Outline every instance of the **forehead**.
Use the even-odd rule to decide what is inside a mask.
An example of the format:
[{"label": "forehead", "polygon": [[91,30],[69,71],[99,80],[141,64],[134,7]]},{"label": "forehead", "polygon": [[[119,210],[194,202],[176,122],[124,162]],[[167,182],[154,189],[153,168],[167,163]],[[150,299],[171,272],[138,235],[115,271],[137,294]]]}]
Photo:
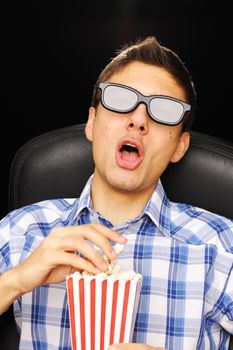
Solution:
[{"label": "forehead", "polygon": [[185,100],[185,93],[183,89],[177,82],[173,76],[164,68],[136,61],[131,63],[130,63],[117,72],[116,72],[107,80],[110,82],[123,84],[127,85],[136,89],[145,95],[165,95],[173,97],[180,99]]}]

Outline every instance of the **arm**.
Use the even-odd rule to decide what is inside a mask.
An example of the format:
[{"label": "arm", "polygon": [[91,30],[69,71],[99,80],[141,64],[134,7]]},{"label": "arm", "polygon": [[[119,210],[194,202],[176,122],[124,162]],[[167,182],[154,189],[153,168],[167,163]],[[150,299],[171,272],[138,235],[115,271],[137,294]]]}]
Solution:
[{"label": "arm", "polygon": [[[6,310],[12,302],[22,295],[29,292],[42,285],[47,284],[58,283],[65,280],[66,275],[76,270],[80,272],[84,270],[93,274],[98,272],[107,270],[107,265],[101,254],[94,249],[92,245],[88,243],[88,239],[101,249],[106,256],[112,261],[116,256],[112,246],[109,241],[111,240],[120,243],[125,243],[126,239],[119,234],[99,224],[91,224],[85,225],[55,228],[29,256],[25,261],[0,276],[0,314]],[[76,255],[76,252],[81,253],[85,258]]]},{"label": "arm", "polygon": [[14,300],[16,300],[20,295],[20,289],[18,288],[17,281],[17,274],[15,270],[16,269],[13,269],[6,272],[2,275],[0,277],[0,315],[7,310]]}]

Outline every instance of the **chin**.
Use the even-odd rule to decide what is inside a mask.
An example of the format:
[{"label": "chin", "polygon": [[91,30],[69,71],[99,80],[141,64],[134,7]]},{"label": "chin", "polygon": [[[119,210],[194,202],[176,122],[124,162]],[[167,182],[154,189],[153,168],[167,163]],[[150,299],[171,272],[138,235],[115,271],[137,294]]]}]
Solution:
[{"label": "chin", "polygon": [[142,186],[137,179],[137,181],[135,181],[135,176],[130,175],[130,177],[128,174],[120,175],[116,176],[116,174],[111,175],[113,176],[108,176],[107,179],[109,185],[116,190],[120,191],[121,192],[129,193],[134,192],[138,192],[143,189]]}]

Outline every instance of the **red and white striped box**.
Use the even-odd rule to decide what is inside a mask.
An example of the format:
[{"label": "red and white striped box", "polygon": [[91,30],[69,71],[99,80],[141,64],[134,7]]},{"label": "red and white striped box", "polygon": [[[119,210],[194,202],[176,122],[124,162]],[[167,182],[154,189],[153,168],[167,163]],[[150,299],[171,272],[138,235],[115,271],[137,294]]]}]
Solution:
[{"label": "red and white striped box", "polygon": [[130,342],[132,338],[142,280],[142,275],[132,272],[120,272],[110,275],[100,273],[94,276],[84,275],[77,272],[66,277],[69,310],[72,350],[106,350],[110,344],[123,342],[125,343]]}]

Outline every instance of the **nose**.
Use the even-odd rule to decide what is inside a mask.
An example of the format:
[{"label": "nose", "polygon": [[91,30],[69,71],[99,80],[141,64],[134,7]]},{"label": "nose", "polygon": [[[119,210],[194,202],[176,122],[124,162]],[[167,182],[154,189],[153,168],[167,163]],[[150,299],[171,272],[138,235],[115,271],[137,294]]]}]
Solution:
[{"label": "nose", "polygon": [[146,107],[144,104],[139,104],[137,108],[130,113],[129,114],[129,118],[127,118],[127,129],[130,130],[136,130],[140,132],[142,134],[146,134],[148,131],[148,121],[149,117],[147,112]]}]

